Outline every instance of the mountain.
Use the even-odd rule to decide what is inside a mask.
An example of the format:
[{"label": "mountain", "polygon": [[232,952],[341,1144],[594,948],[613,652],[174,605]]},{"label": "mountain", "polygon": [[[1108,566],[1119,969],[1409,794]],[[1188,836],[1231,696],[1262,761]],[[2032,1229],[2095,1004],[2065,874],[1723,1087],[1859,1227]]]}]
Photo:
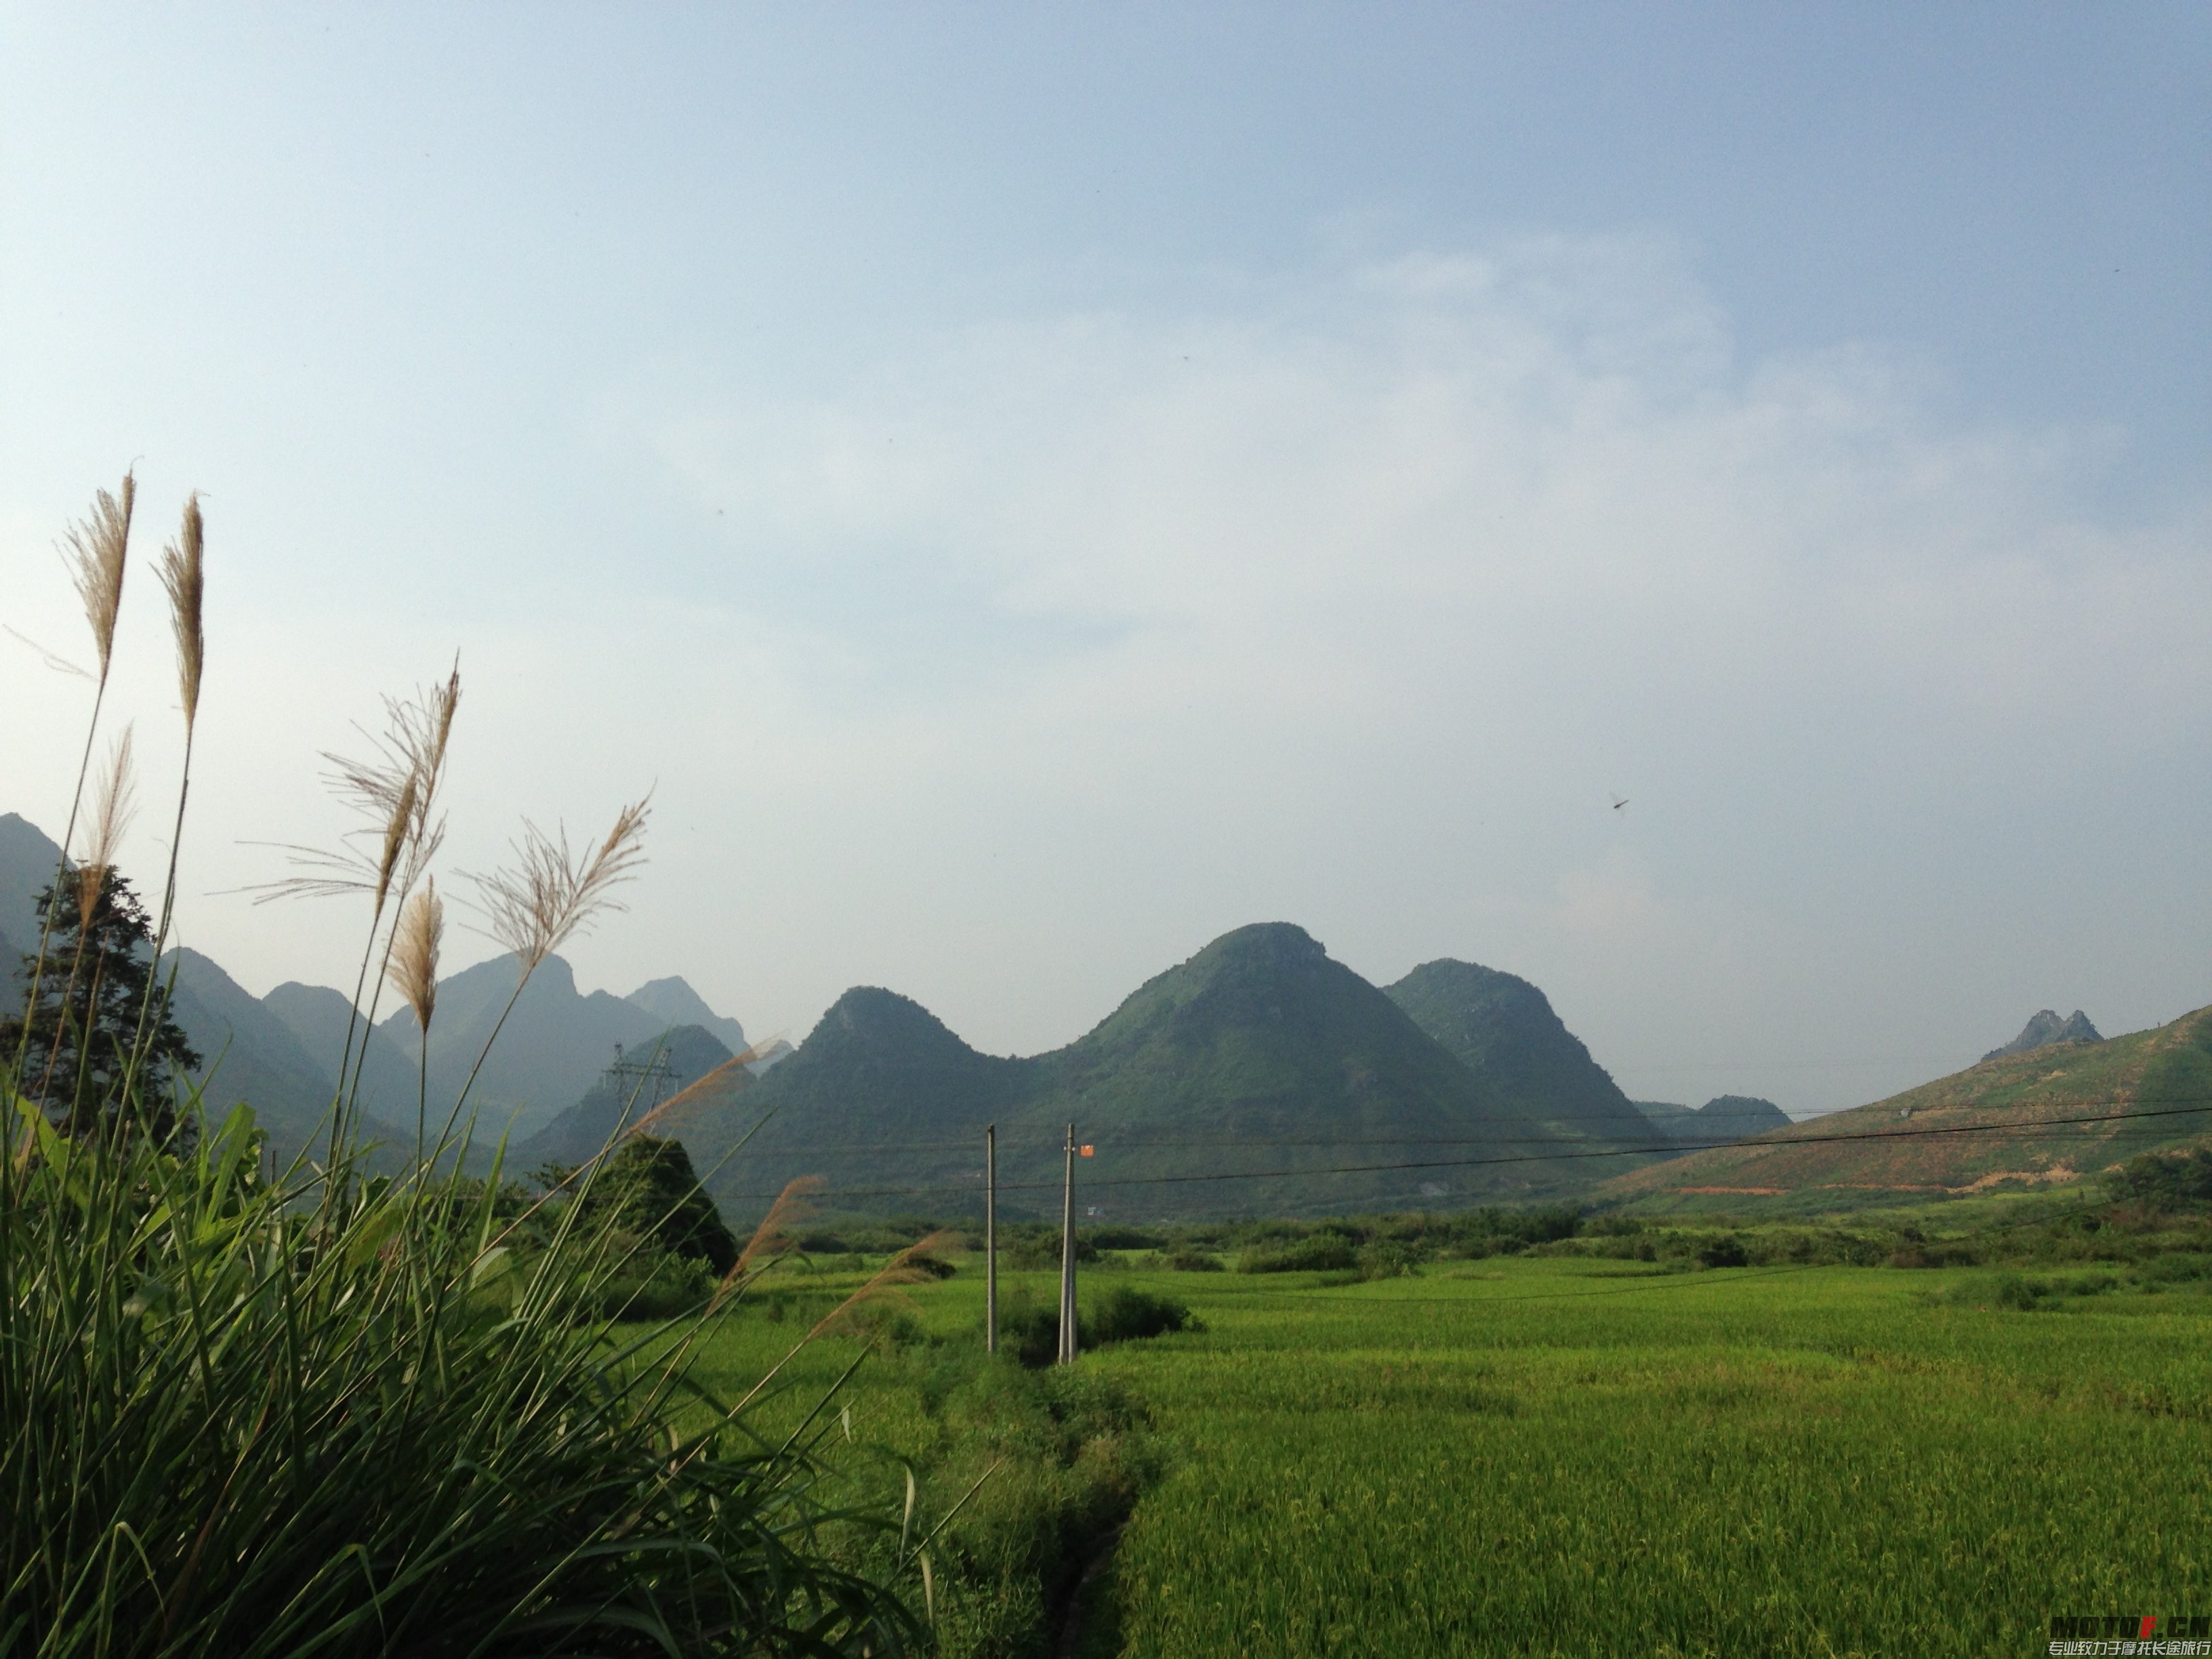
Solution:
[{"label": "mountain", "polygon": [[[570,964],[556,954],[538,965],[501,1028],[499,1021],[516,988],[517,962],[511,955],[489,959],[441,981],[428,1047],[428,1097],[451,1105],[496,1026],[500,1031],[468,1096],[483,1138],[509,1130],[517,1140],[526,1139],[582,1097],[612,1059],[615,1045],[649,1044],[666,1029],[665,1023],[633,1003],[605,992],[580,993]],[[402,1008],[379,1027],[399,1051],[410,1075],[417,1066],[422,1046],[411,1014]]]},{"label": "mountain", "polygon": [[713,1164],[745,1128],[763,1126],[712,1186],[732,1214],[757,1213],[786,1180],[821,1173],[847,1205],[960,1214],[980,1208],[983,1127],[997,1124],[1002,1209],[1007,1214],[1056,1212],[1067,1122],[1098,1152],[1079,1162],[1078,1203],[1083,1212],[1121,1218],[1334,1211],[1529,1196],[1559,1190],[1566,1173],[1522,1154],[1596,1146],[1538,1122],[1429,1035],[1391,998],[1334,960],[1303,930],[1284,923],[1238,928],[1140,988],[1093,1030],[1065,1048],[1024,1059],[978,1053],[916,1002],[884,988],[858,988],[842,996],[791,1058],[741,1089],[702,1085],[682,1135],[701,1167]]},{"label": "mountain", "polygon": [[29,988],[19,975],[22,957],[38,948],[40,928],[36,903],[38,896],[53,880],[60,857],[60,848],[19,814],[0,815],[0,994],[8,998],[9,1016],[19,1015]]},{"label": "mountain", "polygon": [[526,1171],[548,1161],[574,1164],[595,1154],[624,1123],[640,1127],[651,1115],[654,1133],[677,1133],[662,1123],[668,1094],[680,1095],[688,1085],[732,1068],[733,1054],[717,1033],[694,1024],[671,1028],[664,1040],[641,1044],[625,1058],[643,1065],[658,1057],[666,1062],[674,1091],[657,1091],[641,1076],[617,1074],[610,1066],[575,1103],[555,1117],[542,1131],[516,1146],[508,1161]]},{"label": "mountain", "polygon": [[4,998],[8,1017],[20,1016],[28,993],[28,986],[21,975],[21,960],[31,947],[18,945],[3,930],[0,930],[0,998]]},{"label": "mountain", "polygon": [[1789,1126],[1792,1121],[1775,1103],[1762,1098],[1731,1095],[1716,1097],[1697,1109],[1678,1103],[1639,1101],[1632,1103],[1663,1139],[1699,1146],[1719,1141],[1739,1139]]},{"label": "mountain", "polygon": [[0,933],[13,942],[15,955],[35,949],[40,932],[36,908],[37,896],[53,881],[62,853],[58,845],[21,816],[12,812],[0,816]]},{"label": "mountain", "polygon": [[2043,1009],[2032,1017],[2019,1036],[2009,1042],[1983,1055],[1984,1061],[2030,1052],[2037,1048],[2057,1043],[2097,1043],[2105,1040],[2079,1008],[2063,1022],[2054,1010]]},{"label": "mountain", "polygon": [[[309,1144],[322,1126],[336,1088],[332,1074],[277,1015],[234,981],[219,965],[197,951],[179,948],[164,955],[162,968],[176,967],[173,1016],[204,1061],[198,1078],[204,1103],[217,1120],[240,1100],[252,1106],[280,1164]],[[368,1138],[397,1144],[400,1133],[395,1123],[371,1120],[364,1127]]]},{"label": "mountain", "polygon": [[1419,1026],[1523,1112],[1565,1133],[1593,1135],[1633,1144],[1650,1139],[1650,1124],[1557,1016],[1544,993],[1531,982],[1510,974],[1462,961],[1440,959],[1419,966],[1384,991]]},{"label": "mountain", "polygon": [[757,1074],[765,1072],[796,1053],[794,1046],[781,1036],[757,1048],[755,1058],[745,1062],[750,1071]]},{"label": "mountain", "polygon": [[1695,1113],[1706,1138],[1717,1139],[1724,1134],[1744,1138],[1790,1127],[1793,1121],[1772,1102],[1761,1097],[1725,1095],[1709,1101]]},{"label": "mountain", "polygon": [[1729,1136],[1739,1138],[1789,1126],[1793,1121],[1773,1103],[1760,1097],[1729,1095],[1718,1097],[1695,1109],[1680,1103],[1643,1101],[1632,1103],[1644,1117],[1662,1133],[1677,1139],[1703,1142]]},{"label": "mountain", "polygon": [[1607,1180],[1598,1190],[1601,1197],[1656,1208],[1741,1208],[1799,1212],[1938,1199],[2008,1184],[2061,1187],[2144,1152],[2188,1144],[2212,1132],[2212,1007],[2158,1028],[2096,1042],[2046,1046],[1995,1059],[1878,1103],[1765,1133],[1742,1144],[1699,1152]]},{"label": "mountain", "polygon": [[749,1046],[743,1027],[736,1019],[716,1015],[685,980],[678,975],[649,981],[623,999],[651,1015],[664,1029],[692,1024],[712,1033],[732,1055],[741,1054]]},{"label": "mountain", "polygon": [[1672,1140],[1695,1140],[1703,1138],[1697,1133],[1701,1126],[1697,1110],[1681,1103],[1640,1101],[1632,1103],[1662,1139]]},{"label": "mountain", "polygon": [[356,1052],[367,1046],[360,1064],[359,1105],[367,1112],[390,1123],[413,1125],[418,1108],[418,1091],[415,1057],[402,1050],[386,1030],[356,1024],[348,1038],[352,1002],[342,993],[329,988],[289,981],[276,987],[261,1003],[289,1029],[307,1054],[325,1068],[334,1068],[346,1053],[349,1040]]}]

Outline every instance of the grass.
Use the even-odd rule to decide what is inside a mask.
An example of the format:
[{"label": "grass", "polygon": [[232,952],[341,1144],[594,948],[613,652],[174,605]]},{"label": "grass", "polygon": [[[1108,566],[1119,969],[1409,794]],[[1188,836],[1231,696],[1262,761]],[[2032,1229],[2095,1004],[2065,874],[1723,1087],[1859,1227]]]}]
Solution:
[{"label": "grass", "polygon": [[[95,795],[85,852],[56,869],[20,1018],[0,1027],[0,1653],[48,1659],[187,1656],[890,1655],[925,1637],[895,1585],[915,1559],[910,1526],[833,1505],[803,1434],[763,1435],[748,1419],[743,1386],[718,1397],[688,1367],[720,1322],[700,1279],[668,1290],[683,1310],[666,1327],[618,1333],[605,1304],[627,1279],[654,1280],[641,1243],[658,1222],[592,1202],[602,1159],[536,1201],[501,1182],[440,1175],[468,1165],[468,1089],[422,1109],[411,1158],[397,1180],[372,1173],[360,1139],[354,1034],[374,1021],[375,998],[350,1025],[315,1158],[273,1160],[246,1105],[213,1121],[164,1041],[165,1005],[137,962],[159,962],[179,872],[173,837],[159,926],[150,930],[112,862],[128,798],[128,728]],[[439,790],[459,686],[458,669],[441,687],[388,707],[390,728],[368,763],[331,757],[340,795],[366,812],[364,847],[304,855],[311,872],[277,888],[367,896],[371,907],[355,1001],[387,963],[425,1030],[433,1020],[440,914],[428,872],[445,832]],[[526,825],[515,869],[477,882],[495,933],[528,970],[604,911],[641,858],[642,801],[593,850]],[[70,538],[102,668],[84,752],[97,732],[125,564],[133,488],[130,477]],[[202,523],[195,497],[165,563],[189,753],[202,674]],[[75,842],[86,771],[82,767],[64,843]],[[746,1285],[730,1279],[715,1302],[739,1308]],[[182,830],[189,771],[176,782]]]},{"label": "grass", "polygon": [[[1119,1401],[1121,1426],[1098,1431],[1137,1480],[1129,1521],[1085,1632],[1085,1653],[1841,1655],[2028,1651],[2056,1614],[2212,1611],[2212,1257],[2186,1251],[2101,1271],[1768,1266],[1675,1271],[1629,1258],[1519,1256],[1430,1264],[1413,1275],[1341,1283],[1340,1275],[1093,1271],[1086,1303],[1114,1285],[1173,1294],[1205,1328],[1085,1355],[1079,1384]],[[944,1504],[981,1466],[996,1400],[969,1357],[980,1317],[980,1273],[917,1288],[889,1352],[856,1382],[853,1455],[915,1460]],[[946,1652],[1015,1655],[988,1573],[939,1586]],[[742,1376],[767,1350],[765,1321],[734,1328],[706,1363]],[[1051,1509],[1034,1490],[955,1517],[939,1542],[957,1548],[968,1514],[1036,1519]],[[1048,1462],[1073,1489],[1081,1452]]]}]

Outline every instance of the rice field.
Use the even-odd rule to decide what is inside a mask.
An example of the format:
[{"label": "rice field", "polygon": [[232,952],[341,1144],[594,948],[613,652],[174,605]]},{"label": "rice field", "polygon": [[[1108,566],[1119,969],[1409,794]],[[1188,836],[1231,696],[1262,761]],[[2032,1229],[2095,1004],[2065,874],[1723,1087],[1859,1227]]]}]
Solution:
[{"label": "rice field", "polygon": [[[1371,1284],[1327,1285],[1314,1276],[1112,1273],[1190,1302],[1206,1329],[1101,1350],[1046,1386],[1118,1401],[1122,1428],[1097,1434],[1141,1491],[1103,1578],[1085,1599],[1080,1652],[1156,1659],[1195,1655],[1620,1654],[1827,1656],[2043,1652],[2053,1614],[2204,1614],[2212,1597],[2212,1299],[2194,1289],[2052,1297],[2029,1312],[2001,1304],[2001,1284],[1982,1271],[1794,1267],[1668,1273],[1617,1261],[1498,1258]],[[982,1465],[999,1408],[1006,1495],[1037,1476],[1018,1456],[1032,1401],[972,1357],[981,1305],[979,1273],[914,1291],[902,1345],[854,1377],[853,1458],[915,1459],[937,1504]],[[945,1587],[948,1651],[1050,1651],[1056,1635],[1036,1591],[1020,1615],[982,1606],[995,1593],[974,1571]],[[755,1316],[733,1328],[711,1363],[755,1374],[776,1328]],[[851,1359],[854,1345],[838,1340],[804,1358],[816,1381]],[[1009,1500],[994,1512],[1016,1530],[1034,1510]],[[945,1534],[994,1511],[981,1493]],[[1079,1488],[1079,1445],[1055,1467]]]}]

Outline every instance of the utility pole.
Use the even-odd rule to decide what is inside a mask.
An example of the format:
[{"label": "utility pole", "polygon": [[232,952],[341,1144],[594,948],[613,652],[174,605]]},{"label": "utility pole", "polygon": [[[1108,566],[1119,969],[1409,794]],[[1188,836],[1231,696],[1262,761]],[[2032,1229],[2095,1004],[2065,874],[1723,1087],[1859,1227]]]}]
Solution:
[{"label": "utility pole", "polygon": [[1077,1356],[1075,1261],[1073,1233],[1073,1177],[1076,1148],[1073,1122],[1067,1125],[1063,1216],[1063,1229],[1059,1360],[1061,1364],[1073,1364]]},{"label": "utility pole", "polygon": [[998,1351],[998,1297],[995,1233],[995,1123],[986,1127],[986,1250],[987,1352],[994,1354]]}]

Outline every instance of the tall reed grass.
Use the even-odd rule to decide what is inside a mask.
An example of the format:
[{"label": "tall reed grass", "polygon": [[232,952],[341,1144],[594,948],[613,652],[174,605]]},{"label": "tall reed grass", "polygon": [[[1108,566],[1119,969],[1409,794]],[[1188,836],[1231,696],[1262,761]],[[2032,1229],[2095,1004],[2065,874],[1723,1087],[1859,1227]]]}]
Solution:
[{"label": "tall reed grass", "polygon": [[[189,1079],[137,1061],[104,1081],[104,1109],[87,1120],[50,1117],[16,1054],[0,1057],[0,1653],[40,1656],[899,1654],[924,1634],[896,1589],[841,1564],[883,1554],[862,1540],[900,1520],[828,1508],[805,1433],[766,1441],[750,1432],[745,1405],[712,1398],[690,1370],[700,1335],[743,1295],[739,1281],[693,1316],[644,1330],[605,1318],[609,1287],[635,1271],[635,1235],[591,1220],[599,1158],[523,1216],[504,1204],[497,1148],[485,1180],[454,1176],[473,1152],[465,1087],[431,1138],[425,1097],[414,1160],[398,1177],[370,1175],[352,1109],[359,1069],[349,1031],[319,1160],[274,1168],[246,1104],[214,1121]],[[428,869],[444,831],[436,804],[459,685],[458,672],[420,700],[397,705],[379,763],[339,771],[374,832],[362,854],[330,858],[303,886],[365,894],[372,914],[361,981],[394,983],[428,1034],[443,913]],[[495,919],[523,944],[516,995],[538,960],[589,922],[641,859],[642,802],[593,850],[528,830],[517,872],[482,883]],[[106,686],[133,491],[129,479],[72,538]],[[172,604],[188,739],[200,702],[203,526],[195,499],[163,576]],[[124,801],[119,764],[92,812],[96,833]],[[177,880],[173,841],[158,937],[167,937]],[[33,976],[76,972],[41,950]]]}]

